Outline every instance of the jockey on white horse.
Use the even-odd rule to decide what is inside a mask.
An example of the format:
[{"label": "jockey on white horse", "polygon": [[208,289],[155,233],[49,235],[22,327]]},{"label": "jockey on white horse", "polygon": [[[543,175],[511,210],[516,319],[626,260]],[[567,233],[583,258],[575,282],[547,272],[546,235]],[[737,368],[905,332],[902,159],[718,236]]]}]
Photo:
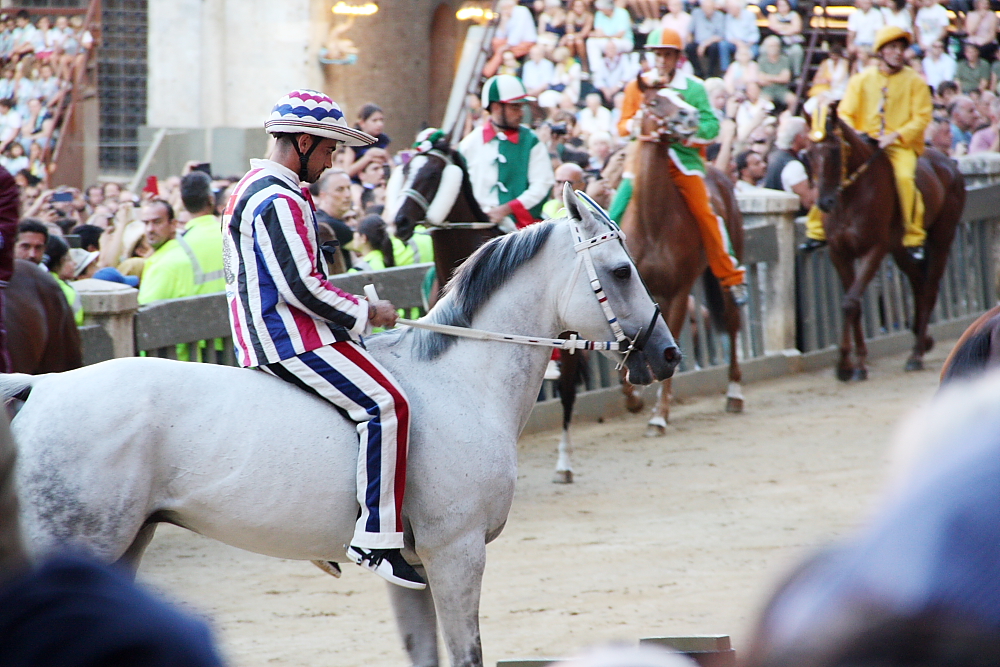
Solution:
[{"label": "jockey on white horse", "polygon": [[384,299],[373,303],[341,291],[327,280],[328,266],[318,244],[314,205],[307,189],[299,184],[315,182],[332,164],[332,153],[340,143],[360,147],[374,143],[376,138],[348,126],[338,105],[325,94],[309,90],[295,90],[278,101],[263,127],[277,139],[270,159],[251,160],[251,171],[238,183],[224,214],[226,289],[235,350],[240,365],[265,371],[329,401],[356,423],[361,442],[357,470],[357,496],[361,510],[350,545],[345,545],[348,558],[395,584],[420,590],[427,584],[399,553],[404,544],[401,511],[404,492],[410,417],[408,398],[397,382],[362,346],[360,336],[370,326],[393,327],[397,318],[394,305]]}]

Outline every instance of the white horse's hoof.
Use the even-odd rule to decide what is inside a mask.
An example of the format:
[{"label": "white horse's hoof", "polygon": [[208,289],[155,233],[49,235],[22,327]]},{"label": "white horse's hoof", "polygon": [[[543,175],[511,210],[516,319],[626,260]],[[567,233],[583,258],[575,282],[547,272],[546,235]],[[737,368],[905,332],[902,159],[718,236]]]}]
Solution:
[{"label": "white horse's hoof", "polygon": [[740,398],[727,397],[726,408],[726,412],[731,413],[742,413],[744,409],[744,400]]},{"label": "white horse's hoof", "polygon": [[568,484],[573,483],[573,474],[572,470],[556,470],[553,479],[553,483],[562,484]]},{"label": "white horse's hoof", "polygon": [[645,435],[647,437],[660,437],[665,435],[667,423],[664,417],[660,416],[655,416],[650,419],[647,425],[647,429]]},{"label": "white horse's hoof", "polygon": [[312,560],[310,562],[326,573],[331,575],[337,578],[341,578],[341,570],[338,563],[332,561]]},{"label": "white horse's hoof", "polygon": [[648,424],[647,429],[645,433],[645,437],[650,438],[666,436],[666,427],[652,424]]}]

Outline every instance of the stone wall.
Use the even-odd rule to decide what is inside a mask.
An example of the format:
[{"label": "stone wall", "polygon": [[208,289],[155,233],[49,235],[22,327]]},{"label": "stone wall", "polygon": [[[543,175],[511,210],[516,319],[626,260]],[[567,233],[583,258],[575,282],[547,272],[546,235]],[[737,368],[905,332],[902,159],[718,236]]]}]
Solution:
[{"label": "stone wall", "polygon": [[408,146],[422,127],[439,124],[466,27],[454,17],[461,0],[405,0],[382,1],[377,15],[358,17],[347,35],[360,51],[355,65],[320,65],[318,55],[334,19],[331,0],[149,0],[149,72],[147,125],[154,128],[259,128],[276,99],[293,88],[308,87],[325,91],[342,105],[352,124],[361,105],[375,101],[386,111],[387,129],[396,149]]}]

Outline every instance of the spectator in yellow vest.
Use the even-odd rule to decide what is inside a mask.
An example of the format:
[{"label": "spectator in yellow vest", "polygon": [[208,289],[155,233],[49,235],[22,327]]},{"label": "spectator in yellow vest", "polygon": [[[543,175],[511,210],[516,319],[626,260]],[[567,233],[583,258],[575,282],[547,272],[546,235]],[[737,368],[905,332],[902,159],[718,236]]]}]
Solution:
[{"label": "spectator in yellow vest", "polygon": [[155,199],[145,203],[140,212],[140,219],[145,227],[145,238],[155,251],[145,262],[138,295],[138,301],[141,305],[161,300],[190,296],[194,290],[193,269],[190,260],[176,239],[177,222],[173,207],[164,200]]},{"label": "spectator in yellow vest", "polygon": [[201,295],[225,291],[225,279],[223,271],[223,241],[219,219],[215,217],[215,200],[210,177],[202,171],[193,171],[182,178],[180,186],[181,199],[185,208],[192,216],[188,222],[184,233],[176,236],[176,240],[190,261],[193,272],[193,286],[191,292],[182,296]]}]

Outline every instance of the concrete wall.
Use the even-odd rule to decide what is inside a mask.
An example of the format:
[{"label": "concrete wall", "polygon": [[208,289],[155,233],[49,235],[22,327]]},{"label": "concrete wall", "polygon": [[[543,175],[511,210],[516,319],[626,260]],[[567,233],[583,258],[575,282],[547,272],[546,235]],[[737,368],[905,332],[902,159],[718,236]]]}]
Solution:
[{"label": "concrete wall", "polygon": [[147,126],[172,128],[260,127],[274,102],[291,89],[305,87],[323,90],[339,102],[353,123],[362,104],[375,101],[386,111],[388,132],[398,149],[409,145],[417,132],[429,124],[439,125],[466,26],[453,17],[461,0],[394,0],[381,2],[377,15],[357,18],[348,34],[360,51],[357,65],[319,65],[318,54],[335,19],[331,11],[333,0],[149,0],[149,70]]},{"label": "concrete wall", "polygon": [[148,62],[149,68],[147,124],[154,127],[186,128],[213,127],[260,127],[277,98],[295,87],[315,87],[321,84],[318,70],[309,54],[310,24],[310,0],[149,0]]}]

